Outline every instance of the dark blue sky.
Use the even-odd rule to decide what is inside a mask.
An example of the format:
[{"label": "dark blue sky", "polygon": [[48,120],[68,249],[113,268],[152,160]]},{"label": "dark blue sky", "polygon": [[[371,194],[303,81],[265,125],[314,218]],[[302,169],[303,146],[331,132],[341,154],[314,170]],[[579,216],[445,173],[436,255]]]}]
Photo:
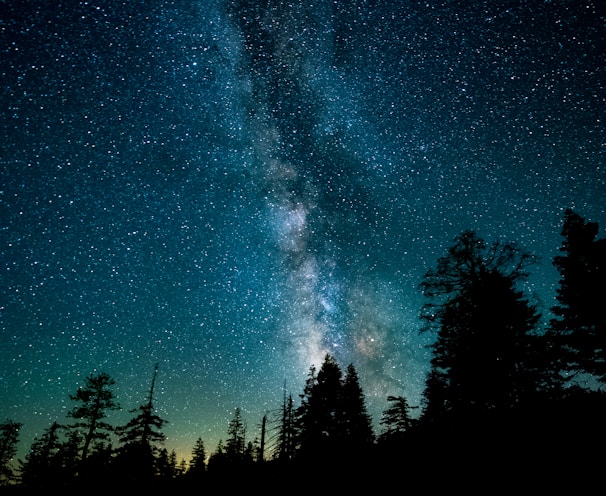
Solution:
[{"label": "dark blue sky", "polygon": [[[106,370],[116,381],[116,394],[126,411],[144,400],[156,360],[159,364],[157,407],[167,421],[167,447],[187,457],[198,436],[213,451],[236,407],[242,408],[251,441],[263,414],[279,407],[284,383],[297,399],[309,368],[331,351],[343,366],[354,362],[377,426],[388,395],[405,395],[413,405],[419,402],[429,357],[425,346],[432,337],[419,334],[420,279],[461,231],[472,228],[487,241],[513,241],[540,257],[526,289],[547,316],[557,276],[550,262],[559,249],[564,208],[571,207],[586,219],[606,225],[604,143],[604,19],[593,1],[380,2],[376,1],[152,1],[4,2],[0,22],[1,75],[0,100],[0,266],[3,290],[0,298],[0,417],[22,422],[24,445],[72,407],[69,398],[88,374]],[[122,423],[128,411],[111,418]]]}]

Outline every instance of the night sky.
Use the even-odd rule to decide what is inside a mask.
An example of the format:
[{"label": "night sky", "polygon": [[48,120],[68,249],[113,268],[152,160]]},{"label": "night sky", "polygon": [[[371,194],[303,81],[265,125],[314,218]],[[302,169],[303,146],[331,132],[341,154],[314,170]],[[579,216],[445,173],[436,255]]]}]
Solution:
[{"label": "night sky", "polygon": [[561,244],[561,225],[566,207],[606,228],[604,21],[597,0],[453,1],[306,0],[42,1],[0,1],[0,418],[22,422],[22,449],[54,421],[67,424],[72,395],[90,373],[108,372],[116,381],[114,390],[124,410],[110,415],[110,423],[125,423],[146,397],[156,361],[160,363],[155,402],[159,414],[168,421],[166,447],[187,458],[199,436],[211,452],[223,438],[235,408],[241,407],[250,441],[257,436],[262,415],[281,407],[284,385],[297,401],[311,364],[319,366],[328,351],[344,366],[355,364],[376,427],[388,395],[401,395],[418,406],[428,368],[430,335],[420,334],[421,279],[464,229],[473,229],[488,242],[513,241],[539,257],[525,290],[548,319],[558,277],[551,263]]}]

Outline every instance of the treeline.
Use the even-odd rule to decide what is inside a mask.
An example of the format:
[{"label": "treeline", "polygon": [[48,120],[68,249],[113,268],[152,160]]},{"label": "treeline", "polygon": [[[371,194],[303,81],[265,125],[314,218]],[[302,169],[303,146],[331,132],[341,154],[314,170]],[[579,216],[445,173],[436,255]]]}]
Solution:
[{"label": "treeline", "polygon": [[337,477],[340,484],[401,480],[405,471],[409,477],[424,477],[427,489],[441,481],[476,480],[481,476],[503,481],[550,471],[599,480],[606,437],[606,400],[600,388],[606,381],[606,240],[597,238],[598,226],[568,209],[564,215],[560,253],[552,262],[560,275],[552,317],[545,325],[539,311],[522,289],[535,258],[514,243],[496,242],[489,246],[472,231],[462,232],[434,268],[427,272],[419,288],[427,300],[421,312],[423,331],[435,333],[430,367],[421,405],[410,406],[405,397],[388,397],[376,436],[356,370],[352,363],[344,369],[328,354],[318,370],[313,365],[297,401],[287,392],[272,418],[261,418],[261,439],[247,440],[246,425],[238,408],[228,425],[225,439],[209,454],[201,437],[195,441],[190,462],[180,461],[163,447],[165,421],[154,412],[154,386],[158,368],[154,371],[148,396],[126,425],[116,427],[104,422],[109,412],[119,407],[112,391],[113,379],[106,374],[91,375],[71,399],[76,404],[68,414],[72,424],[53,423],[33,444],[24,459],[13,465],[21,425],[9,419],[0,426],[0,477],[4,486],[19,490],[105,488],[127,488],[165,491],[174,488],[201,491],[215,487],[275,489],[280,476],[293,482],[310,481],[320,474],[327,480]]}]

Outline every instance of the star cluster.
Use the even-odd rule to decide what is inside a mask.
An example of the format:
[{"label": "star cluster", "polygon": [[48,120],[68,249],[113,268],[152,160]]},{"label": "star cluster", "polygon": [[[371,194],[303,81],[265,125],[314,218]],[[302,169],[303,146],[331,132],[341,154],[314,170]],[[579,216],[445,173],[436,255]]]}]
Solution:
[{"label": "star cluster", "polygon": [[414,406],[420,401],[431,336],[419,335],[420,280],[459,232],[472,228],[487,240],[513,240],[541,258],[528,285],[547,314],[557,278],[550,261],[558,250],[564,208],[571,207],[590,220],[606,226],[604,150],[604,22],[594,1],[531,2],[380,2],[373,0],[284,2],[268,1],[8,1],[0,18],[1,75],[0,100],[0,235],[2,294],[0,301],[0,417],[22,422],[24,445],[71,408],[69,397],[91,372],[107,371],[116,381],[116,394],[124,409],[114,420],[122,422],[146,394],[155,362],[160,362],[156,407],[167,420],[167,446],[186,458],[198,436],[213,450],[236,406],[241,407],[252,432],[264,413],[279,408],[284,384],[297,398],[310,365],[319,365],[326,352],[356,366],[376,425],[388,395],[404,395]]}]

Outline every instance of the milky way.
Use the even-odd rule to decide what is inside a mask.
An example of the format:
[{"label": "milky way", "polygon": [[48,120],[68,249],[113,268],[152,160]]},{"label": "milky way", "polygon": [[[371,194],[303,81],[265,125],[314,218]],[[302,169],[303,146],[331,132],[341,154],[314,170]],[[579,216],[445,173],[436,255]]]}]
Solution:
[{"label": "milky way", "polygon": [[460,231],[471,228],[488,241],[512,240],[540,257],[526,289],[547,316],[557,278],[550,261],[558,251],[564,209],[570,207],[589,220],[606,226],[604,151],[604,22],[594,1],[510,2],[246,1],[171,1],[5,2],[0,18],[1,86],[0,226],[3,288],[0,304],[0,417],[23,423],[22,449],[55,420],[65,422],[72,395],[88,374],[106,370],[116,381],[116,393],[124,410],[110,419],[119,424],[145,396],[155,363],[159,362],[157,409],[167,420],[167,446],[186,458],[198,436],[213,450],[236,407],[241,407],[252,439],[263,414],[279,408],[284,386],[297,398],[311,365],[319,366],[326,352],[357,368],[376,427],[388,395],[402,395],[418,406],[429,361],[430,336],[419,333],[420,281]]}]

